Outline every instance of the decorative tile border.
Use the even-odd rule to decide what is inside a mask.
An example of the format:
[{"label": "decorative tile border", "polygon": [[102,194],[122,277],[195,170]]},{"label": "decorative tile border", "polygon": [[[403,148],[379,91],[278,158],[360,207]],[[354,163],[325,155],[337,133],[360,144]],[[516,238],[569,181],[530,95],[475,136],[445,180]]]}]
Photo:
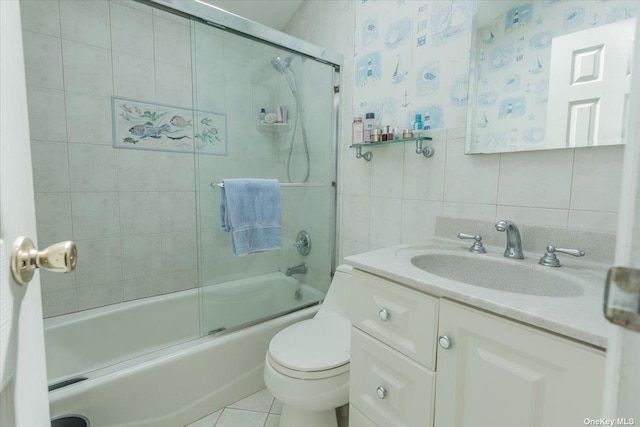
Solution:
[{"label": "decorative tile border", "polygon": [[113,147],[120,148],[146,150],[179,152],[218,155],[227,155],[227,131],[226,114],[195,110],[113,96],[112,101]]}]

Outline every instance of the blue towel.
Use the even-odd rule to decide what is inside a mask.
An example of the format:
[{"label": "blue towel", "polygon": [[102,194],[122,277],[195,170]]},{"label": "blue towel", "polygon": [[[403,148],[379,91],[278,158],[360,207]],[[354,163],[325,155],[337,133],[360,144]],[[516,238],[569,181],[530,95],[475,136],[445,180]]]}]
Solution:
[{"label": "blue towel", "polygon": [[281,206],[280,186],[278,181],[274,179],[224,179],[221,191],[220,213],[222,229],[226,232],[230,232],[233,251],[237,256],[274,249],[280,249],[282,245]]}]

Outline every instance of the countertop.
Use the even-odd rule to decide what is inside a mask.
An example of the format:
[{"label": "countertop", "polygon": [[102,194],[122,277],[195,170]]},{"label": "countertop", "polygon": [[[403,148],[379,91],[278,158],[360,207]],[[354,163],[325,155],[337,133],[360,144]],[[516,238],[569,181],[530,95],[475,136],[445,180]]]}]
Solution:
[{"label": "countertop", "polygon": [[[563,266],[557,268],[540,266],[537,262],[543,254],[525,252],[523,261],[503,258],[504,247],[486,246],[487,254],[469,254],[469,243],[444,239],[432,239],[419,246],[397,246],[346,257],[345,262],[355,268],[399,283],[405,286],[436,297],[441,297],[469,305],[601,348],[606,348],[610,324],[605,319],[602,313],[604,286],[608,265],[590,262],[587,257],[577,258],[567,255],[557,254]],[[443,251],[454,254],[493,258],[505,262],[521,263],[536,268],[544,269],[553,268],[559,274],[567,275],[568,279],[579,284],[585,290],[580,296],[561,297],[536,296],[489,289],[451,280],[425,272],[411,263],[411,258],[430,250]]]}]

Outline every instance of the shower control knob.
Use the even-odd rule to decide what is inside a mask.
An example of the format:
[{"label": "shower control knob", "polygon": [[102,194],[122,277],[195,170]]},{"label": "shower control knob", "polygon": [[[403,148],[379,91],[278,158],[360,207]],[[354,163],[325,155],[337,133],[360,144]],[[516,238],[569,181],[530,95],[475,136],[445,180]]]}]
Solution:
[{"label": "shower control knob", "polygon": [[390,313],[385,309],[381,309],[378,314],[379,318],[383,321],[387,321],[390,317]]},{"label": "shower control knob", "polygon": [[28,284],[31,280],[34,274],[36,268],[43,268],[50,271],[64,273],[73,271],[77,263],[77,249],[75,243],[71,241],[60,242],[52,245],[40,251],[37,250],[31,239],[24,237],[20,237],[15,241],[11,259],[11,268],[13,277],[15,281],[22,285]]},{"label": "shower control knob", "polygon": [[450,348],[452,344],[451,340],[448,336],[444,335],[438,338],[439,345],[444,349],[448,349]]},{"label": "shower control knob", "polygon": [[387,395],[387,391],[384,387],[380,386],[376,389],[377,396],[381,399],[385,399]]}]

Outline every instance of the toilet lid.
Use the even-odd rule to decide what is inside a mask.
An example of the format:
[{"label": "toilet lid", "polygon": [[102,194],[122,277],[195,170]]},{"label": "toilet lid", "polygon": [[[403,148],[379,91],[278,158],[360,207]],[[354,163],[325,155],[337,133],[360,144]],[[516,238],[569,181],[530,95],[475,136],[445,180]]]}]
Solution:
[{"label": "toilet lid", "polygon": [[309,372],[330,370],[349,363],[350,357],[350,321],[338,316],[327,316],[303,321],[290,326],[278,333],[271,341],[269,348],[269,355],[271,359],[281,366],[292,370]]}]

